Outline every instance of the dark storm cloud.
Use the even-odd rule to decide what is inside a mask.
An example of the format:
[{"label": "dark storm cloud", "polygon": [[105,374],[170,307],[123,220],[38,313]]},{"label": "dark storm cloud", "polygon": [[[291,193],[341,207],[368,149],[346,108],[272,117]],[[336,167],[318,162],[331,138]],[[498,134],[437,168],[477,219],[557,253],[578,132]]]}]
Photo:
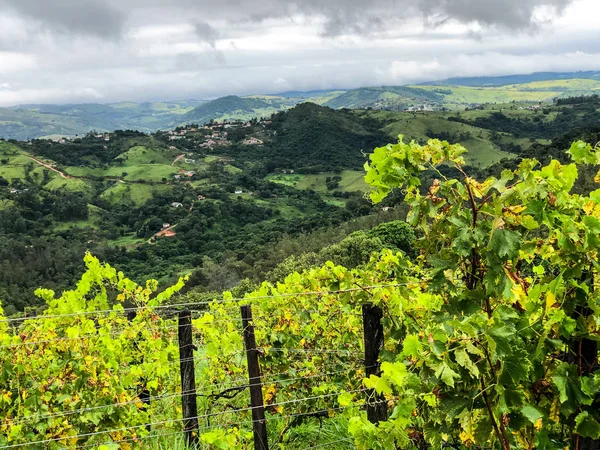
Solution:
[{"label": "dark storm cloud", "polygon": [[13,11],[27,20],[33,20],[54,31],[65,33],[70,33],[88,35],[105,38],[112,38],[117,37],[122,33],[127,13],[101,0],[0,0],[0,7],[4,12]]},{"label": "dark storm cloud", "polygon": [[363,0],[255,0],[251,1],[223,0],[218,2],[203,0],[13,0],[0,0],[0,7],[17,12],[21,16],[38,21],[47,27],[57,31],[115,39],[123,33],[128,19],[135,20],[136,16],[149,17],[153,9],[157,14],[156,19],[164,15],[168,17],[170,13],[185,17],[196,23],[197,34],[208,43],[215,42],[220,33],[206,19],[259,22],[272,18],[290,17],[298,13],[311,17],[319,16],[325,19],[321,33],[325,36],[335,36],[347,34],[368,34],[385,29],[391,19],[398,20],[419,16],[433,24],[453,20],[465,23],[473,22],[515,29],[523,29],[534,25],[533,10],[538,6],[549,6],[561,9],[574,0],[371,0],[367,2]]},{"label": "dark storm cloud", "polygon": [[550,70],[568,71],[600,68],[600,32],[594,19],[600,12],[599,0],[218,0],[0,0],[0,105],[32,103],[64,103],[162,100],[188,98],[213,98],[221,95],[258,93],[381,85],[395,85],[455,76],[494,75]]},{"label": "dark storm cloud", "polygon": [[426,17],[431,18],[452,19],[462,22],[477,22],[483,25],[498,25],[513,29],[522,29],[534,25],[533,14],[535,8],[541,6],[553,7],[560,11],[570,4],[573,0],[503,0],[499,1],[465,0],[420,0],[419,7]]}]

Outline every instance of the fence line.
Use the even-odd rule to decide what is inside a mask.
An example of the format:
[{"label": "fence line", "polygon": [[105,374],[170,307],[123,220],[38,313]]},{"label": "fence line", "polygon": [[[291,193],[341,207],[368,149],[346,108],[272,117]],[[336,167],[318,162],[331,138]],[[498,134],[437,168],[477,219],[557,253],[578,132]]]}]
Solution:
[{"label": "fence line", "polygon": [[[182,422],[187,419],[174,419],[133,426],[101,431],[86,433],[63,437],[35,441],[31,442],[0,447],[0,449],[7,449],[33,445],[48,444],[54,442],[58,442],[78,438],[87,438],[110,433],[127,431],[155,426]],[[333,393],[299,399],[295,399],[268,405],[269,407],[273,407],[299,403],[311,400],[315,400],[333,397],[345,393],[357,393],[369,390],[364,388],[362,389]],[[245,407],[221,412],[213,414],[204,414],[193,417],[193,419],[202,419],[219,416],[227,414],[247,412],[252,411],[253,407]]]},{"label": "fence line", "polygon": [[146,306],[139,307],[92,311],[83,311],[75,313],[71,313],[51,315],[44,315],[27,317],[0,319],[0,323],[6,323],[51,319],[95,315],[124,314],[130,312],[164,310],[197,306],[209,306],[213,304],[221,304],[245,302],[251,302],[259,300],[272,299],[281,299],[293,297],[317,295],[320,296],[356,292],[391,287],[409,286],[419,284],[416,282],[410,283],[398,283],[364,286],[338,290],[301,292],[295,293],[287,293],[263,296],[259,296],[246,298],[236,298],[198,302],[192,302],[168,305]]},{"label": "fence line", "polygon": [[[130,401],[82,408],[50,414],[34,416],[26,416],[0,421],[0,424],[12,425],[24,422],[61,417],[109,408],[126,406],[140,403],[140,399],[136,399]],[[337,371],[317,374],[312,375],[281,380],[273,380],[270,378],[283,375],[289,372],[281,372],[270,375],[268,379],[262,382],[261,385],[275,384],[277,383],[298,381],[336,375],[343,373],[347,373],[347,369]],[[228,384],[224,386],[211,384],[210,386],[207,384],[201,386],[194,391],[205,393],[217,389],[224,390],[248,387],[247,377],[229,381],[235,385]],[[159,401],[167,399],[178,398],[193,391],[183,391],[175,393],[166,393],[162,395],[150,397],[149,401]],[[239,385],[237,383],[245,381],[245,384]],[[354,364],[346,364],[346,366],[351,366]],[[197,396],[204,396],[201,393]]]},{"label": "fence line", "polygon": [[[167,412],[154,419],[166,419],[144,424],[117,423],[113,425],[120,425],[131,424],[129,426],[105,430],[94,428],[88,428],[87,432],[70,436],[52,437],[22,444],[16,444],[0,447],[0,449],[22,448],[27,446],[47,444],[54,442],[65,442],[75,439],[89,442],[97,436],[106,436],[100,440],[109,439],[114,443],[123,441],[114,441],[115,436],[108,436],[112,433],[126,432],[134,435],[138,434],[135,430],[147,429],[149,433],[153,426],[166,431],[175,424],[183,425],[184,430],[187,440],[197,430],[209,428],[222,428],[231,415],[238,415],[251,411],[253,420],[249,422],[254,424],[255,445],[266,444],[260,448],[268,449],[266,438],[265,417],[262,411],[260,421],[256,410],[267,408],[272,412],[283,411],[280,407],[310,402],[304,407],[290,409],[295,410],[307,409],[319,405],[338,404],[335,400],[331,402],[324,400],[338,397],[342,394],[350,394],[367,393],[366,402],[367,412],[376,404],[382,403],[379,398],[374,402],[369,395],[370,389],[360,387],[360,377],[354,380],[350,379],[336,384],[333,388],[337,392],[332,392],[328,389],[321,395],[310,395],[315,390],[301,391],[294,395],[309,395],[303,398],[295,398],[285,395],[279,397],[279,402],[263,405],[263,395],[260,387],[268,385],[289,384],[299,381],[318,378],[326,379],[331,376],[343,373],[347,374],[351,367],[355,367],[360,360],[361,352],[354,348],[304,348],[282,347],[257,347],[253,338],[251,343],[245,338],[245,350],[228,353],[218,353],[208,356],[202,353],[194,355],[195,346],[192,339],[192,324],[190,319],[192,314],[189,310],[179,311],[179,323],[175,325],[166,322],[155,328],[145,328],[131,334],[132,338],[139,337],[144,338],[141,331],[157,334],[161,330],[167,331],[177,329],[179,338],[179,359],[172,361],[168,361],[163,368],[166,373],[170,373],[171,363],[179,365],[181,369],[182,391],[167,393],[151,397],[144,380],[136,381],[137,386],[128,386],[127,390],[131,388],[141,391],[135,394],[137,398],[124,402],[93,406],[67,411],[58,411],[51,414],[44,414],[36,416],[17,417],[12,420],[7,420],[3,423],[10,425],[53,418],[70,416],[88,411],[96,411],[104,409],[120,407],[134,404],[144,411],[151,406],[152,400],[161,401],[183,399],[183,418],[176,418],[177,414],[169,413],[171,406],[175,405],[174,401],[168,402],[168,406],[156,405],[158,411]],[[342,364],[343,370],[332,372],[327,372],[327,367],[322,367],[321,372],[310,374],[310,369],[306,369],[309,374],[301,377],[284,378],[291,370],[274,374],[268,374],[263,378],[257,356],[264,356],[271,353],[275,355],[280,353],[285,359],[288,354],[309,356],[314,354],[346,356]],[[254,371],[249,370],[249,378],[243,378],[243,384],[238,384],[232,380],[223,380],[222,384],[207,383],[202,386],[196,386],[195,382],[188,383],[184,382],[183,368],[187,363],[186,370],[190,368],[195,373],[195,362],[210,361],[214,358],[223,358],[241,356],[246,354],[250,366],[250,353],[255,357]],[[44,320],[61,317],[72,317],[90,314],[113,313],[123,313],[127,311],[132,311],[160,309],[168,308],[172,311],[177,306],[231,303],[237,302],[245,306],[241,307],[243,319],[242,321],[244,333],[249,329],[253,330],[253,326],[257,318],[252,318],[249,302],[264,299],[281,299],[306,295],[330,295],[351,292],[360,292],[372,289],[394,286],[406,286],[410,284],[399,284],[377,285],[331,291],[291,293],[258,297],[247,299],[228,299],[220,301],[185,303],[177,305],[167,305],[155,307],[148,307],[101,311],[85,311],[79,314],[70,314],[42,316],[31,318],[10,319],[6,321],[19,320]],[[251,405],[247,407],[239,407],[244,398],[240,398],[231,405],[220,405],[216,402],[221,398],[233,398],[247,389],[254,388]],[[91,339],[97,338],[121,336],[129,330],[125,328],[115,333],[111,330],[104,334],[90,334],[69,338],[58,338],[45,341],[54,342]],[[116,374],[124,370],[130,370],[136,367],[141,367],[145,363],[135,362],[114,363],[108,373]],[[214,398],[205,414],[198,414],[196,403],[196,396]],[[370,353],[371,359],[365,356],[367,365],[375,354],[375,364],[364,369],[369,370],[373,369],[372,373],[379,374],[378,350]],[[216,426],[202,428],[198,428],[198,419],[205,419],[208,424],[214,417],[223,417]],[[293,417],[307,416],[318,413],[305,413],[285,415],[278,415],[268,418],[267,421],[280,420]],[[209,326],[219,323],[238,323],[235,317],[220,318],[217,313],[217,320],[205,323]],[[365,309],[367,305],[363,305],[363,318],[365,349],[367,348],[368,335]],[[29,341],[1,347],[6,348],[17,347],[39,343],[46,343],[43,341]],[[256,444],[258,423],[265,435]],[[161,436],[155,435],[134,437],[128,440],[157,438]],[[345,409],[352,406],[348,406],[341,408],[328,408],[318,412],[330,412]],[[161,334],[174,346],[178,345],[171,341],[173,333]],[[239,369],[243,371],[243,363],[237,359],[231,360]],[[186,410],[186,397],[193,400],[193,407]],[[145,415],[136,417],[138,421],[152,420]],[[349,314],[344,311],[338,310],[333,307],[334,314]],[[328,314],[332,311],[317,311],[310,313]],[[354,307],[352,315],[359,316]],[[255,399],[257,387],[259,401]],[[355,387],[355,389],[346,391],[349,386]],[[284,388],[278,389],[281,394],[285,392]],[[31,377],[35,383],[36,377],[31,373]],[[210,412],[213,406],[218,412]],[[182,432],[178,431],[167,435],[174,435]],[[242,422],[237,421],[233,423],[239,426]],[[265,319],[272,319],[274,316],[266,316]],[[84,428],[72,432],[86,431]],[[87,448],[96,444],[76,448]],[[303,313],[300,307],[296,313]],[[194,435],[194,442],[197,442],[197,435]],[[307,382],[300,386],[310,386]],[[150,311],[150,317],[160,317],[153,315]],[[380,309],[371,305],[371,309]],[[39,438],[48,437],[41,434]],[[269,401],[276,400],[274,396]],[[243,315],[246,310],[250,313]],[[81,323],[75,320],[74,324]],[[182,330],[187,331],[182,335]],[[323,357],[324,362],[328,358]],[[235,373],[230,371],[231,376]]]}]

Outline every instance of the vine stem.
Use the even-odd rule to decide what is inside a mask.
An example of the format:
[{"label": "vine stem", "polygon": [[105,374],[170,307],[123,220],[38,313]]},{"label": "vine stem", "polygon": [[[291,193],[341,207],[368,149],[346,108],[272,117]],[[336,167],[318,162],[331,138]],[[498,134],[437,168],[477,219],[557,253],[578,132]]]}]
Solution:
[{"label": "vine stem", "polygon": [[[510,446],[507,440],[505,440],[506,435],[505,430],[500,430],[498,423],[495,417],[487,395],[485,391],[487,390],[483,376],[481,379],[482,393],[491,422],[495,432],[504,450],[510,450]],[[499,425],[504,428],[502,424]]]}]

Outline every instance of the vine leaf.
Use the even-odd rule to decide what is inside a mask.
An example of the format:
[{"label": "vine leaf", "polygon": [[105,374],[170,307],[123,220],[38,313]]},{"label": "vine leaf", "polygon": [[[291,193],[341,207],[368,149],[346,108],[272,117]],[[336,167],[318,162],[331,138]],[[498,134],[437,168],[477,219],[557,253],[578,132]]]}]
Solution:
[{"label": "vine leaf", "polygon": [[583,411],[576,417],[575,422],[575,432],[581,436],[596,439],[600,439],[600,423],[587,411]]}]

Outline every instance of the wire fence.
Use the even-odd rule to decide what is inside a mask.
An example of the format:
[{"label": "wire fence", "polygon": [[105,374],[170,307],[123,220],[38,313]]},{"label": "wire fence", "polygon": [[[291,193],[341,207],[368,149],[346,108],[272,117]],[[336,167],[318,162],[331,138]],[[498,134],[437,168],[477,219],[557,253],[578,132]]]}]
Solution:
[{"label": "wire fence", "polygon": [[[72,448],[89,448],[101,445],[133,443],[141,445],[144,440],[189,437],[188,423],[197,423],[193,430],[195,440],[207,430],[256,425],[257,420],[243,420],[246,414],[255,413],[258,408],[267,412],[266,424],[303,417],[330,417],[351,408],[365,408],[366,402],[359,401],[347,406],[339,406],[336,401],[341,394],[370,398],[370,390],[362,387],[362,377],[370,371],[378,369],[378,365],[366,365],[361,341],[353,348],[337,348],[321,345],[315,348],[261,345],[250,348],[246,338],[247,324],[240,317],[232,317],[201,320],[200,327],[233,324],[240,334],[238,342],[244,341],[244,347],[233,351],[213,351],[209,356],[203,349],[191,357],[181,357],[163,363],[162,369],[175,373],[177,364],[181,370],[182,388],[149,394],[142,374],[137,378],[139,383],[130,387],[134,392],[126,400],[14,417],[4,417],[0,422],[0,436],[9,428],[63,419],[65,424],[73,418],[86,413],[104,413],[124,408],[142,411],[153,408],[145,423],[99,429],[90,426],[88,431],[70,435],[50,436],[46,438],[3,445],[0,449],[44,447],[54,444],[77,443]],[[197,350],[192,341],[182,342],[181,323],[173,323],[174,317],[141,328],[135,321],[122,323],[116,328],[97,327],[95,332],[72,336],[63,336],[69,332],[64,329],[56,332],[56,338],[27,340],[27,334],[15,334],[20,341],[0,344],[0,351],[15,351],[21,348],[43,347],[86,342],[90,345],[100,345],[106,340],[142,341],[149,336],[158,336],[166,341],[166,345],[176,345],[181,349]],[[338,295],[355,292],[371,292],[376,289],[411,285],[408,283],[394,283],[328,291],[300,292],[202,302],[190,302],[171,305],[42,315],[35,317],[5,319],[0,322],[20,327],[29,321],[42,322],[58,319],[125,314],[142,310],[175,311],[179,308],[202,308],[209,305],[230,304],[248,305],[261,300],[284,300],[292,297]],[[183,389],[183,367],[190,364],[198,370],[210,371],[214,364],[232,359],[239,358],[235,366],[237,370],[224,380],[212,380],[188,389]],[[255,386],[264,391],[276,385],[280,400],[270,397],[259,405],[240,406],[239,402],[248,401],[238,397],[234,403],[217,401],[221,399],[231,400]],[[283,371],[263,370],[257,379],[250,374],[242,376],[245,365],[244,357],[252,354],[265,361],[276,358]],[[337,314],[356,317],[363,316],[364,312],[340,310],[301,309],[293,316],[297,324],[310,325],[314,314],[332,316]],[[335,363],[335,370],[303,369],[298,373],[297,363],[320,356]],[[191,397],[202,400],[205,413],[176,417],[180,412],[175,402],[185,404]],[[144,361],[132,361],[106,367],[107,373],[128,374],[136,366],[144,366]],[[308,449],[351,443],[350,437],[345,437],[303,448]],[[273,317],[268,314],[258,315],[250,320],[254,334],[254,325],[266,326]],[[198,426],[198,421],[217,421],[214,425]],[[153,416],[158,412],[166,414],[162,418]],[[146,361],[152,363],[153,354],[149,354]],[[296,412],[291,413],[298,405],[305,405]],[[298,391],[286,391],[291,386]],[[354,378],[348,378],[348,373],[353,373]],[[304,322],[297,320],[302,315]],[[228,420],[232,415],[236,420]]]}]

